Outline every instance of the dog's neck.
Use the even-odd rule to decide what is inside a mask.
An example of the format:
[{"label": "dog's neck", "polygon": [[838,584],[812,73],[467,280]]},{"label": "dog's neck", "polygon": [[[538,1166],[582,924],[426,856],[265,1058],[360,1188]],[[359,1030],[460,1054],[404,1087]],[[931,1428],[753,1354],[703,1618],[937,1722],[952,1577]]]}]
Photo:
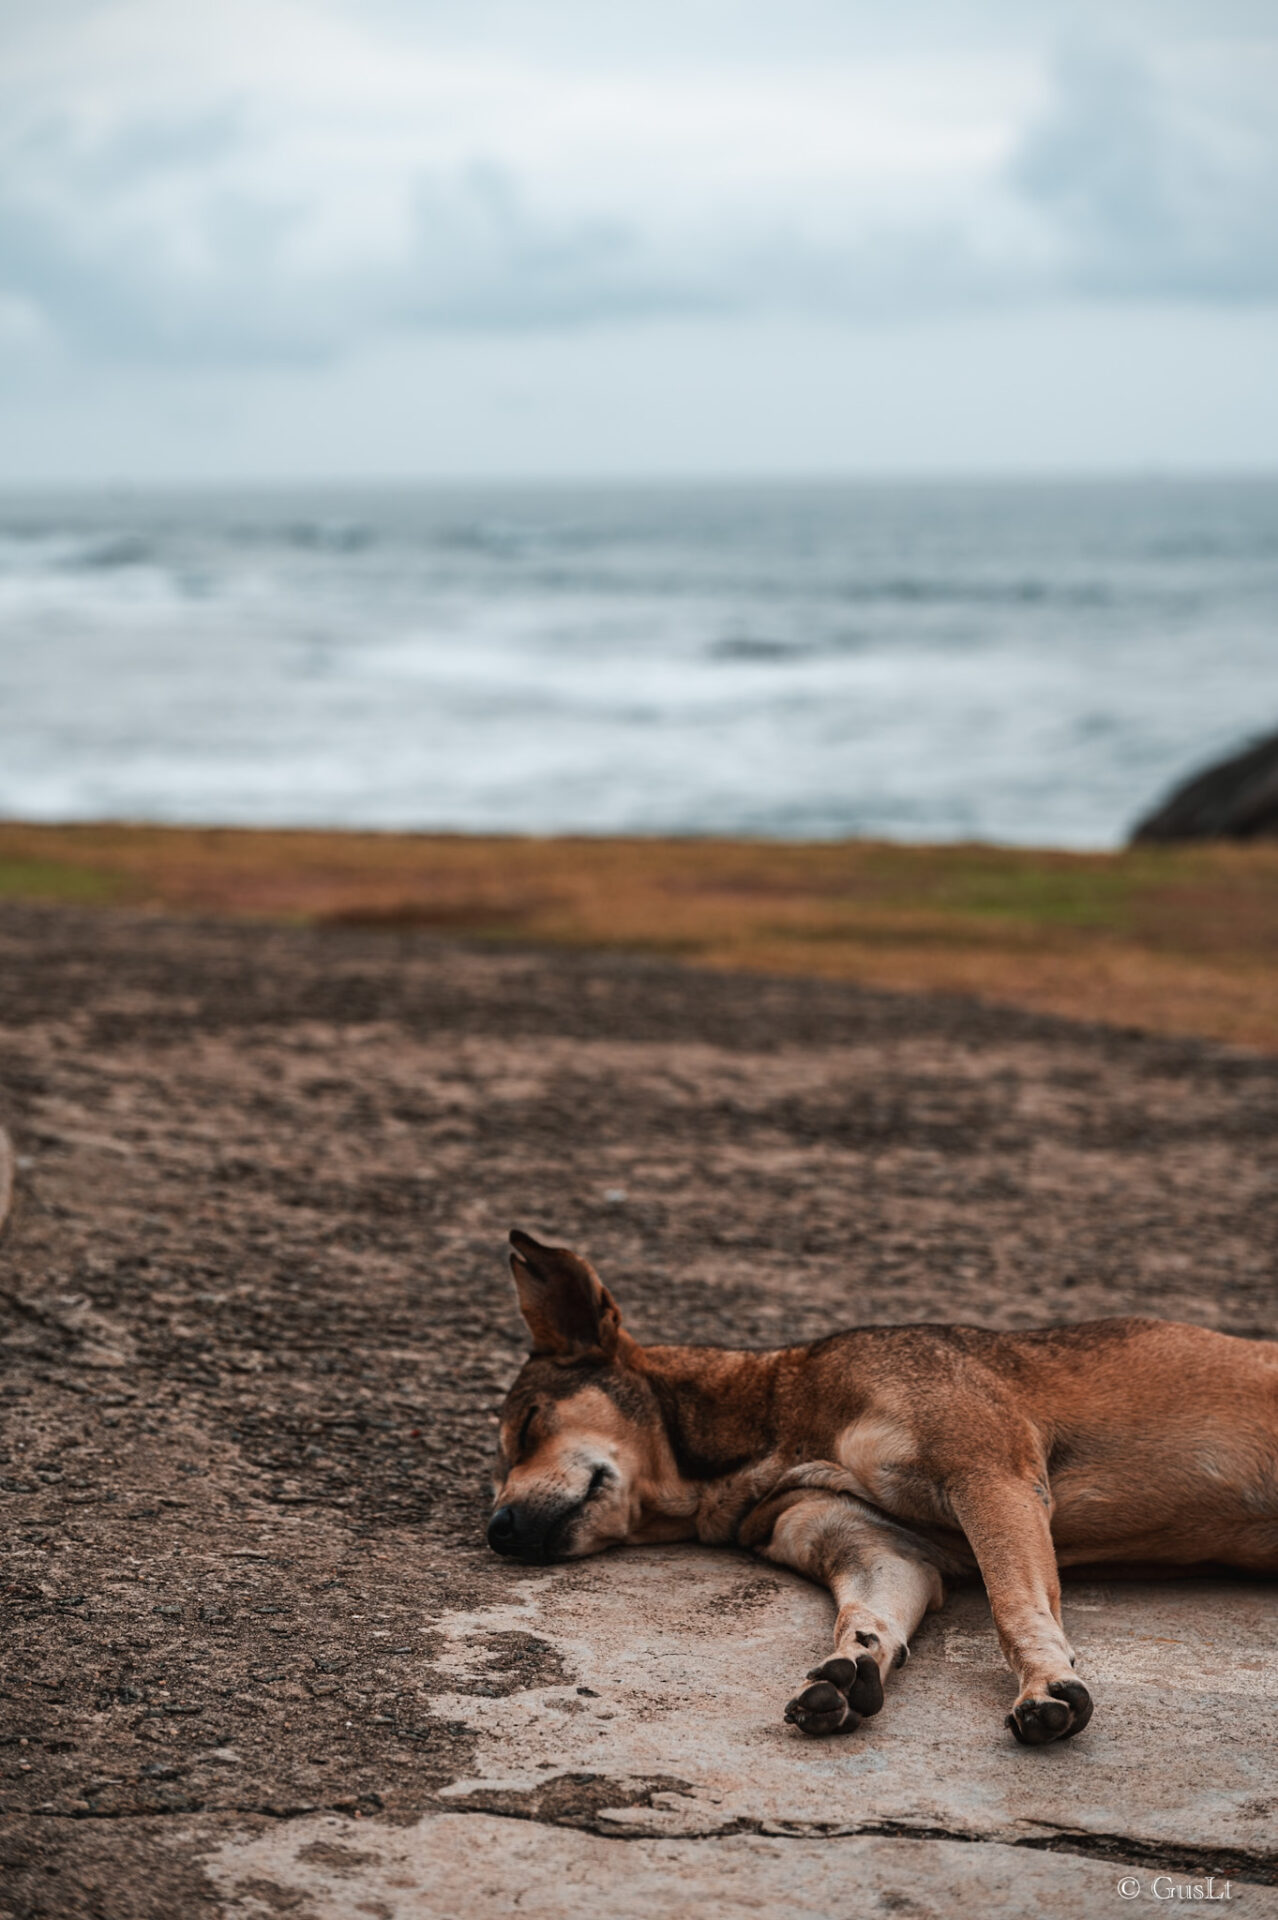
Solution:
[{"label": "dog's neck", "polygon": [[642,1367],[655,1393],[676,1466],[682,1479],[699,1482],[737,1471],[773,1444],[777,1417],[775,1386],[781,1352],[756,1352],[717,1348],[649,1347],[642,1350]]},{"label": "dog's neck", "polygon": [[778,1390],[795,1349],[760,1352],[716,1348],[646,1347],[635,1356],[658,1401],[670,1465],[653,1490],[653,1509],[646,1535],[653,1538],[669,1523],[684,1533],[710,1541],[731,1538],[743,1514],[765,1496],[790,1461],[782,1396]]}]

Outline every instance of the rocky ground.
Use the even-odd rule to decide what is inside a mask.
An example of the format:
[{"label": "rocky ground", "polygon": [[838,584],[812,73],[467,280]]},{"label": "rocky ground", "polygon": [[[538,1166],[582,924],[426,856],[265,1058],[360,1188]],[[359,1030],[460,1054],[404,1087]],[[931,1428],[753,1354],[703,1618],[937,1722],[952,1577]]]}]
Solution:
[{"label": "rocky ground", "polygon": [[862,1320],[967,1319],[1003,1326],[1139,1311],[1272,1336],[1278,1213],[1278,1060],[944,1000],[704,972],[630,959],[469,950],[413,934],[301,931],[8,905],[0,913],[0,1111],[18,1156],[14,1207],[0,1240],[6,1542],[0,1914],[50,1920],[452,1914],[1058,1911],[1110,1910],[1123,1872],[1231,1875],[1242,1912],[1272,1912],[1278,1857],[1272,1754],[1272,1590],[1240,1580],[1177,1590],[1088,1588],[1099,1705],[1092,1729],[1068,1748],[1024,1755],[1000,1730],[1009,1694],[978,1593],[926,1628],[890,1709],[852,1741],[816,1747],[780,1726],[782,1705],[829,1629],[821,1594],[730,1555],[625,1556],[530,1576],[488,1556],[482,1540],[495,1413],[522,1351],[501,1245],[512,1223],[589,1251],[640,1337],[767,1344]]}]

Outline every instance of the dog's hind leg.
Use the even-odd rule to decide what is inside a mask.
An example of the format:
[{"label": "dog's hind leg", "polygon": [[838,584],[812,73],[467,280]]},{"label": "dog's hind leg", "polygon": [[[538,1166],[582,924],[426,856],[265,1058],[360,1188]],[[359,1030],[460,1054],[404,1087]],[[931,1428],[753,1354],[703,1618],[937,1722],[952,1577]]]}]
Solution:
[{"label": "dog's hind leg", "polygon": [[787,1704],[784,1718],[808,1735],[850,1732],[883,1705],[883,1680],[907,1658],[909,1639],[925,1613],[940,1606],[945,1595],[940,1571],[928,1546],[857,1499],[829,1492],[795,1491],[763,1505],[742,1530],[742,1544],[829,1587],[837,1607],[834,1657],[808,1673],[809,1685]]},{"label": "dog's hind leg", "polygon": [[1080,1732],[1092,1715],[1092,1702],[1086,1686],[1073,1672],[1074,1659],[1061,1622],[1059,1577],[1050,1527],[1051,1500],[1046,1485],[1010,1473],[972,1474],[947,1488],[949,1503],[975,1555],[986,1587],[1000,1645],[1020,1687],[1006,1724],[1020,1744],[1038,1746]]}]

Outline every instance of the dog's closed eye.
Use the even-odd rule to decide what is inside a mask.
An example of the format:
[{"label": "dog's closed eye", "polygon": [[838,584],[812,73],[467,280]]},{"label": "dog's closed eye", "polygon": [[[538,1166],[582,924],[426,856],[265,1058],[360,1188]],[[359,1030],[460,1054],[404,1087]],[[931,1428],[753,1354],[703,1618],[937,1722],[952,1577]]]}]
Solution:
[{"label": "dog's closed eye", "polygon": [[585,1497],[588,1501],[606,1485],[610,1483],[612,1478],[610,1470],[605,1465],[599,1465],[594,1470]]},{"label": "dog's closed eye", "polygon": [[533,1424],[537,1416],[538,1409],[535,1405],[528,1410],[523,1419],[515,1445],[515,1459],[521,1457],[527,1447],[530,1437]]}]

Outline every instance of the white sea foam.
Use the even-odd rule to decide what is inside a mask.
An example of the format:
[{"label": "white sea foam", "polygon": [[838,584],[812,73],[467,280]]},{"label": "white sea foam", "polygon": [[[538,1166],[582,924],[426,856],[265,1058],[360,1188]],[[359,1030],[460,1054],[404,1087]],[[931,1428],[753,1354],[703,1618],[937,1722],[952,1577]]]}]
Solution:
[{"label": "white sea foam", "polygon": [[859,834],[1089,846],[1112,845],[1170,781],[1232,742],[1278,723],[1278,483],[1146,483],[1082,485],[358,491],[0,499],[0,815],[542,831],[734,832],[789,836]]}]

